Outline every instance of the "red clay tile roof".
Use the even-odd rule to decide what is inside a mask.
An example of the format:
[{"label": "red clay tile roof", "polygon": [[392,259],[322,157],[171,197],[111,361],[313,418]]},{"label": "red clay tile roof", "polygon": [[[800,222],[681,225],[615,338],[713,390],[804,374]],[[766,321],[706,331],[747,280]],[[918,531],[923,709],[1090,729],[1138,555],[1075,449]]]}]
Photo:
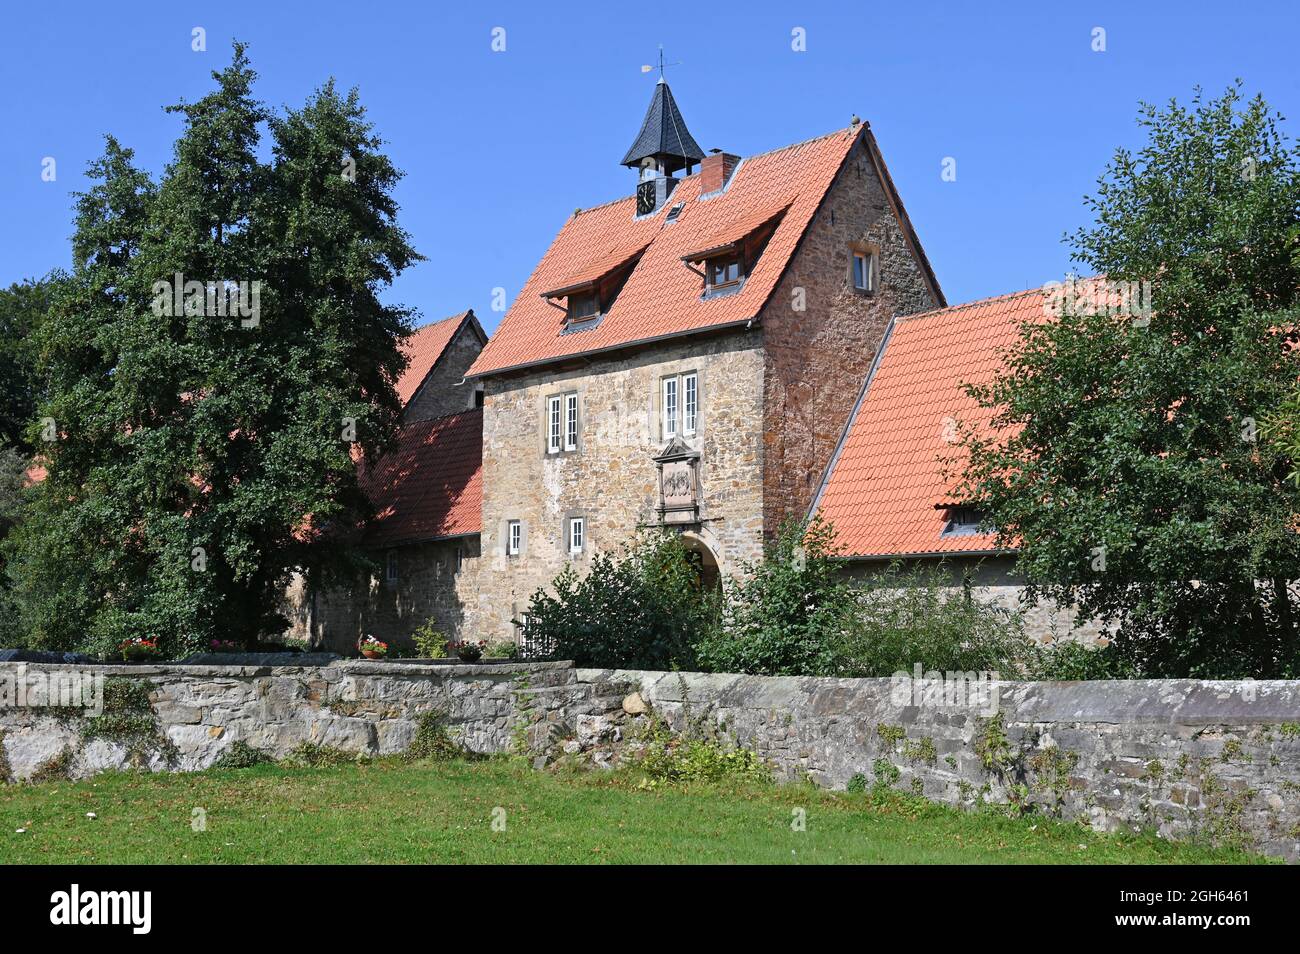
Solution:
[{"label": "red clay tile roof", "polygon": [[987,430],[992,416],[964,392],[963,384],[987,384],[1002,368],[1001,352],[1017,344],[1021,321],[1043,317],[1045,296],[1037,289],[896,319],[831,464],[827,478],[814,507],[837,531],[836,548],[841,555],[871,557],[992,551],[995,547],[993,534],[941,537],[947,515],[935,505],[954,503],[956,448],[945,440],[953,421]]},{"label": "red clay tile roof", "polygon": [[475,409],[436,419],[406,423],[400,428],[397,443],[372,472],[362,471],[361,484],[375,506],[376,516],[367,529],[362,543],[370,548],[478,533],[481,528],[482,473],[482,409]]},{"label": "red clay tile roof", "polygon": [[409,402],[470,313],[466,311],[443,320],[426,325],[416,330],[405,342],[403,348],[409,359],[408,365],[396,384],[396,389],[403,406]]},{"label": "red clay tile roof", "polygon": [[567,276],[555,289],[542,292],[540,296],[544,298],[560,296],[570,291],[586,287],[629,264],[643,252],[650,242],[642,240],[627,248],[618,250],[593,261]]},{"label": "red clay tile roof", "polygon": [[[759,315],[843,161],[861,135],[871,141],[865,124],[743,160],[736,168],[725,190],[702,199],[700,174],[684,177],[667,202],[652,215],[636,219],[634,196],[576,213],[563,227],[468,374],[478,376],[655,339],[745,322]],[[683,255],[702,249],[717,235],[732,233],[758,215],[771,214],[783,206],[790,206],[744,285],[735,294],[703,300],[702,278],[682,262]],[[595,328],[565,333],[565,315],[540,297],[544,290],[565,288],[575,274],[585,274],[590,264],[602,262],[647,242],[647,246],[615,301]],[[679,202],[685,205],[674,223],[666,224],[666,210]]]}]

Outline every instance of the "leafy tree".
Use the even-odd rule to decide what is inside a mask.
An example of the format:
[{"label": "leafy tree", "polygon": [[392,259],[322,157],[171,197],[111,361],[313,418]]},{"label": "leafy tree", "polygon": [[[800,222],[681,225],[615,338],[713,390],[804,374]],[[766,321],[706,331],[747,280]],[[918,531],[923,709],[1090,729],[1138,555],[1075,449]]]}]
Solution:
[{"label": "leafy tree", "polygon": [[[401,412],[393,383],[404,366],[400,346],[410,324],[407,309],[381,304],[378,293],[418,257],[398,224],[391,192],[400,175],[382,153],[355,93],[341,98],[328,83],[301,108],[274,117],[252,95],[254,75],[242,45],[236,44],[231,65],[213,74],[217,87],[201,99],[169,108],[184,121],[173,159],[158,183],[132,165],[132,154],[109,136],[104,156],[90,167],[95,186],[78,197],[73,271],[37,335],[41,374],[49,389],[38,412],[57,423],[57,440],[40,447],[49,472],[10,547],[25,623],[34,645],[106,651],[127,635],[155,634],[173,655],[197,648],[216,636],[251,642],[284,629],[278,607],[289,573],[334,567],[333,548],[315,545],[321,533],[364,518],[367,503],[355,480],[354,453],[376,453],[389,439]],[[258,159],[263,125],[270,129],[272,160]]]},{"label": "leafy tree", "polygon": [[43,279],[12,284],[8,289],[0,289],[0,448],[16,447],[29,454],[34,450],[24,433],[35,411],[37,392],[33,350],[30,342],[37,323],[49,307],[53,286],[59,281],[56,274]]},{"label": "leafy tree", "polygon": [[609,668],[690,669],[694,664],[694,643],[699,633],[712,626],[716,603],[701,584],[698,569],[678,536],[664,533],[645,536],[620,556],[595,555],[588,575],[580,577],[568,566],[552,582],[553,595],[542,588],[533,595],[529,609],[529,639],[558,658],[573,659],[578,665]]},{"label": "leafy tree", "polygon": [[725,602],[720,626],[703,634],[697,650],[701,664],[714,671],[741,672],[769,675],[830,675],[836,673],[836,653],[853,603],[852,592],[841,578],[833,556],[834,529],[818,516],[808,523],[787,519],[770,545],[761,563],[745,566],[739,578],[727,581]]},{"label": "leafy tree", "polygon": [[1191,106],[1141,107],[1139,122],[1148,140],[1139,151],[1118,150],[1088,203],[1096,222],[1071,237],[1074,258],[1111,281],[1150,282],[1151,315],[1118,315],[1084,303],[1048,320],[1028,321],[997,382],[969,390],[994,414],[995,436],[966,431],[966,496],[984,505],[1003,545],[1017,545],[1032,595],[1077,603],[1083,619],[1100,619],[1113,628],[1115,662],[1151,676],[1274,676],[1300,673],[1296,594],[1287,584],[1300,576],[1300,490],[1286,479],[1291,465],[1272,444],[1258,439],[1258,422],[1293,389],[1299,370],[1294,353],[1300,271],[1296,255],[1300,178],[1295,158],[1263,98],[1244,101],[1237,87],[1210,101],[1197,91]]}]

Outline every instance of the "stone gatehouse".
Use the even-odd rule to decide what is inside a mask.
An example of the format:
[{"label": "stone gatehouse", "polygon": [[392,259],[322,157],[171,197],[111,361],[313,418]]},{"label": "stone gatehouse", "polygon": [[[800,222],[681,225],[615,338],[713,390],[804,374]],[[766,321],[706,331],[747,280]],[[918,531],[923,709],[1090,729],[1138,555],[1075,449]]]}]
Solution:
[{"label": "stone gatehouse", "polygon": [[[952,416],[969,410],[961,385],[968,375],[997,373],[993,343],[1020,313],[998,299],[949,309],[868,124],[859,120],[830,134],[746,158],[697,146],[666,82],[659,81],[635,142],[624,156],[631,195],[571,214],[489,340],[470,312],[420,330],[410,344],[411,364],[400,388],[408,409],[399,447],[365,476],[379,516],[362,541],[377,567],[370,580],[350,592],[298,584],[291,599],[298,635],[343,652],[364,632],[400,642],[428,621],[448,635],[519,641],[530,599],[566,566],[587,567],[595,553],[620,550],[645,528],[665,527],[682,534],[708,574],[732,575],[757,558],[784,518],[822,511],[842,530],[849,573],[865,574],[893,558],[981,560],[988,592],[1009,600],[1019,592],[1012,554],[995,551],[958,500],[951,500],[938,467]],[[1047,636],[1069,628],[1050,613],[1030,627]]]}]

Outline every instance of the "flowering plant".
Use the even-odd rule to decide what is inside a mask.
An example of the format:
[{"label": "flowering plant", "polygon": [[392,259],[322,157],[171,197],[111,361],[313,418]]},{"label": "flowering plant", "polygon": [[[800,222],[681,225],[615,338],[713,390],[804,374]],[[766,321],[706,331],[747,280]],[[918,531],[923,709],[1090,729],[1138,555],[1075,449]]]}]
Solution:
[{"label": "flowering plant", "polygon": [[459,641],[448,641],[447,646],[448,653],[454,653],[461,661],[472,662],[480,660],[487,645],[486,641],[476,641],[463,640]]},{"label": "flowering plant", "polygon": [[157,639],[148,637],[133,637],[122,641],[118,648],[125,660],[154,658],[160,654]]},{"label": "flowering plant", "polygon": [[369,658],[374,658],[381,657],[387,654],[389,648],[387,643],[379,640],[371,634],[360,638],[357,645],[359,651],[365,656]]}]

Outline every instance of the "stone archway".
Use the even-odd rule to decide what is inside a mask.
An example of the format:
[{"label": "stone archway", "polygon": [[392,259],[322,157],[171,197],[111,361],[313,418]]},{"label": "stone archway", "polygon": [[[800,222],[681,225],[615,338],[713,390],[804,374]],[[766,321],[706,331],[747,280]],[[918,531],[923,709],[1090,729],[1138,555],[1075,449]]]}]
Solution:
[{"label": "stone archway", "polygon": [[680,536],[688,552],[696,562],[700,577],[701,587],[708,589],[720,589],[723,569],[722,562],[715,543],[707,539],[700,531],[683,531]]}]

